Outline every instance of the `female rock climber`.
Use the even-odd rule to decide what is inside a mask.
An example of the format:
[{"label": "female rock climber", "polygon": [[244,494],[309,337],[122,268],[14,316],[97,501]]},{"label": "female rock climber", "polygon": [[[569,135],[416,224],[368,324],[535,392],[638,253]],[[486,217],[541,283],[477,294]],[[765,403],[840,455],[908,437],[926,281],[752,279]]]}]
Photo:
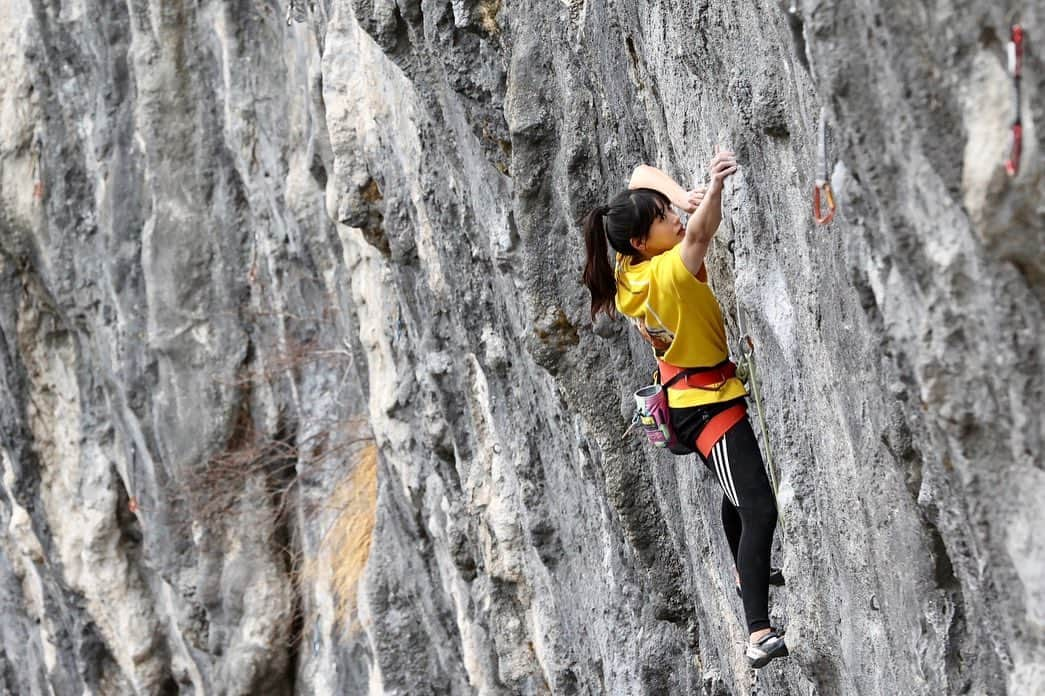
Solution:
[{"label": "female rock climber", "polygon": [[[633,173],[628,188],[583,218],[587,260],[582,279],[592,295],[592,320],[602,311],[613,317],[615,309],[627,316],[654,349],[662,384],[667,384],[672,427],[687,451],[699,451],[706,466],[714,472],[724,492],[721,509],[724,531],[733,557],[749,633],[746,655],[751,667],[759,668],[789,653],[781,631],[771,626],[768,609],[768,584],[782,584],[782,575],[770,569],[770,552],[777,516],[775,500],[745,408],[746,391],[730,361],[721,309],[708,283],[704,258],[721,219],[721,194],[724,180],[738,169],[735,157],[731,151],[719,151],[710,162],[710,183],[706,189],[685,190],[660,170],[642,164]],[[673,205],[691,214],[684,227]],[[607,246],[616,250],[616,268],[610,266]]]}]

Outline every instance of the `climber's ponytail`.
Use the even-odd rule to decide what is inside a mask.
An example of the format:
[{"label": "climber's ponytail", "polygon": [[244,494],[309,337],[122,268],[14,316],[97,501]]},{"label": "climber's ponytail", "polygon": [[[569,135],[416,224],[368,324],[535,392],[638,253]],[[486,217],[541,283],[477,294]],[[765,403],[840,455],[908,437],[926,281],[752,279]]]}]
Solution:
[{"label": "climber's ponytail", "polygon": [[613,198],[608,205],[597,207],[581,220],[586,248],[586,262],[582,279],[592,296],[591,315],[593,320],[600,311],[612,316],[615,312],[616,278],[608,258],[608,247],[612,247],[616,252],[639,260],[642,256],[631,244],[631,238],[645,239],[655,219],[661,218],[670,207],[670,201],[664,194],[652,189],[623,190]]},{"label": "climber's ponytail", "polygon": [[586,262],[582,278],[583,283],[591,292],[591,317],[593,321],[600,311],[612,316],[614,312],[614,300],[616,293],[616,284],[613,270],[608,259],[608,246],[603,218],[609,206],[600,206],[591,211],[584,219],[582,224],[586,250]]}]

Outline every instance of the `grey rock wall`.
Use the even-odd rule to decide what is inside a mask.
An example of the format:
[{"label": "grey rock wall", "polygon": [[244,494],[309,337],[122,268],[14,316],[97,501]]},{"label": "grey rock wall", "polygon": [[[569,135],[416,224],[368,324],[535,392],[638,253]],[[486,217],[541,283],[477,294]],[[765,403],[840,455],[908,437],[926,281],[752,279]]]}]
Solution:
[{"label": "grey rock wall", "polygon": [[[1045,5],[1038,3],[633,2],[456,0],[254,3],[7,0],[0,4],[0,525],[0,693],[440,694],[1039,694],[1045,681],[1045,544],[1042,540],[1042,302],[1045,292],[1041,33]],[[783,519],[775,555],[789,582],[772,595],[773,619],[787,628],[793,657],[754,674],[742,661],[743,625],[718,516],[719,489],[698,460],[655,454],[625,432],[629,396],[653,367],[648,350],[623,322],[589,322],[577,218],[623,186],[633,165],[647,161],[690,183],[700,176],[715,142],[734,147],[743,167],[726,188],[723,223],[707,263],[735,342],[741,314],[756,346]],[[368,561],[355,601],[344,597],[344,549],[331,541],[376,445],[377,483]],[[1003,172],[1012,97],[1003,54],[1010,23],[1025,25],[1023,169],[1012,179]],[[819,109],[826,106],[838,217],[826,228],[814,225],[810,211]]]}]

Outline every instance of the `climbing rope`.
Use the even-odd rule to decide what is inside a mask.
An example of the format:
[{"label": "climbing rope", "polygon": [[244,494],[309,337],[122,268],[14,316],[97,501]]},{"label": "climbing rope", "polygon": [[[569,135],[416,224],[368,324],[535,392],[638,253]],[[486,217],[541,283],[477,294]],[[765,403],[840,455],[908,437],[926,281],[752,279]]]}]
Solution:
[{"label": "climbing rope", "polygon": [[1022,144],[1022,127],[1020,111],[1021,101],[1021,81],[1024,33],[1021,25],[1017,24],[1011,28],[1011,41],[1008,45],[1008,67],[1013,80],[1014,114],[1010,136],[1009,157],[1004,165],[1009,176],[1014,176],[1019,172]]},{"label": "climbing rope", "polygon": [[[827,107],[821,107],[818,135],[818,148],[817,171],[818,177],[815,181],[813,196],[813,215],[816,222],[821,225],[825,225],[831,222],[835,214],[836,205],[829,178],[827,151]],[[826,212],[823,211],[823,202],[826,202],[827,208]]]},{"label": "climbing rope", "polygon": [[[754,342],[747,330],[744,310],[737,305],[737,323],[740,339],[736,372],[736,377],[748,385],[753,398],[765,448],[765,458],[778,515],[779,526],[782,542],[786,543],[786,534],[780,506],[776,470],[772,457],[767,426],[759,387],[754,355]],[[723,214],[731,233],[727,248],[736,264],[736,247],[737,233],[733,215],[742,203],[737,201],[747,195],[743,180],[735,180],[731,176],[723,188],[723,209],[728,212]]]},{"label": "climbing rope", "polygon": [[773,463],[767,428],[758,381],[758,376],[754,356],[754,343],[749,333],[745,331],[744,310],[739,310],[738,315],[738,320],[741,336],[740,354],[745,368],[744,372],[754,400],[757,414],[765,445],[766,453],[766,459],[774,494],[778,494],[778,488],[775,467]]},{"label": "climbing rope", "polygon": [[753,339],[746,330],[745,314],[743,309],[738,308],[738,325],[741,336],[740,345],[738,352],[741,356],[737,371],[737,377],[747,384],[754,400],[756,412],[764,443],[766,464],[777,509],[781,538],[786,544],[786,536],[779,499],[779,489],[776,468],[773,462],[767,424],[765,418],[759,385],[759,379],[755,364]]}]

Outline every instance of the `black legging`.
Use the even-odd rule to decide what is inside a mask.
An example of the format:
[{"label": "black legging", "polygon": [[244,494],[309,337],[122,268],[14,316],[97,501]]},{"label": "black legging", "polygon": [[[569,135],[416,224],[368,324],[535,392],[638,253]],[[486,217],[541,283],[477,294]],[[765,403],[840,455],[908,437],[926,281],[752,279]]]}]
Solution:
[{"label": "black legging", "polygon": [[[771,627],[768,614],[768,582],[772,541],[777,519],[776,504],[754,433],[748,419],[744,418],[728,431],[704,463],[716,476],[724,492],[721,509],[722,521],[729,547],[740,577],[744,611],[750,633]],[[712,406],[672,409],[672,418],[677,436],[682,442],[694,443],[701,429],[714,414],[734,403],[718,404]]]}]

